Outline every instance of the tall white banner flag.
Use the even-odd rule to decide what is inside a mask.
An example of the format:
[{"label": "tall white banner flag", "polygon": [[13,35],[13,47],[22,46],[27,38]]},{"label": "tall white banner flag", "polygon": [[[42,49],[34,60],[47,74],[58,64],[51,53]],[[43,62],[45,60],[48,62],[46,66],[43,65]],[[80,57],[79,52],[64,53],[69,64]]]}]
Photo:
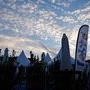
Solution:
[{"label": "tall white banner flag", "polygon": [[89,26],[88,25],[84,25],[80,27],[77,39],[76,47],[75,58],[75,70],[78,71],[83,71],[85,68],[85,62],[87,50],[87,46],[88,32]]}]

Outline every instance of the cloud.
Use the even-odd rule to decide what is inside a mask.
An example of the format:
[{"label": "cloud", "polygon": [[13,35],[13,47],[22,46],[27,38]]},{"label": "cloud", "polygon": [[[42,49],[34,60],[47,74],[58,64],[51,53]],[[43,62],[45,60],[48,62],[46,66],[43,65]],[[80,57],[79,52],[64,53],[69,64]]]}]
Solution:
[{"label": "cloud", "polygon": [[90,6],[86,7],[82,9],[78,9],[74,11],[70,12],[71,11],[65,12],[67,13],[63,16],[60,16],[56,18],[59,20],[63,20],[61,21],[66,23],[73,24],[83,24],[84,23],[89,24],[90,18]]},{"label": "cloud", "polygon": [[88,1],[85,5],[85,6],[89,6],[90,5],[90,1]]},{"label": "cloud", "polygon": [[[2,3],[2,6],[0,3],[0,36],[4,35],[3,36],[1,39],[2,41],[2,44],[0,44],[0,47],[11,47],[11,48],[15,47],[20,50],[21,48],[22,50],[24,46],[25,48],[25,50],[33,50],[38,53],[40,49],[40,52],[45,51],[49,52],[48,51],[54,52],[57,50],[55,49],[60,49],[61,45],[61,40],[63,32],[64,33],[66,33],[69,39],[70,44],[71,54],[72,55],[74,56],[75,52],[75,46],[77,35],[77,33],[81,25],[85,24],[84,23],[88,24],[90,23],[89,18],[90,20],[90,6],[89,6],[79,9],[72,11],[66,11],[62,8],[69,8],[72,2],[76,1],[74,0],[70,0],[66,1],[60,0],[50,0],[47,2],[43,0],[36,0],[36,2],[32,0],[27,0],[27,4],[25,1],[26,0],[6,0],[9,2],[5,3]],[[41,43],[43,43],[44,41],[45,46],[49,47],[48,48],[48,49],[44,47]],[[5,44],[7,43],[10,43],[10,45]],[[7,39],[7,37],[10,37],[10,39]],[[7,3],[11,3],[9,4],[7,6]],[[46,4],[47,6],[47,7],[45,6]],[[2,40],[3,38],[5,40]],[[11,43],[10,41],[11,39]],[[54,6],[56,7],[53,7]],[[45,43],[46,42],[48,43]],[[49,49],[51,50],[48,50]]]},{"label": "cloud", "polygon": [[15,4],[17,0],[0,0],[0,2],[2,5],[9,6],[15,5]]},{"label": "cloud", "polygon": [[60,20],[62,20],[62,22],[73,24],[77,23],[77,22],[74,17],[69,15],[64,15],[66,16],[61,16],[57,18]]},{"label": "cloud", "polygon": [[70,6],[70,1],[60,0],[50,0],[50,2],[59,6],[61,6],[65,8],[69,8]]},{"label": "cloud", "polygon": [[68,2],[63,2],[61,3],[57,3],[57,5],[63,6],[65,8],[69,8],[70,7],[70,3]]},{"label": "cloud", "polygon": [[[0,48],[4,48],[8,47],[11,51],[11,49],[15,49],[17,52],[17,54],[20,53],[21,50],[24,50],[27,54],[28,52],[27,56],[29,56],[29,52],[32,51],[36,54],[41,55],[42,52],[49,52],[50,51],[51,56],[54,52],[54,49],[50,48],[52,49],[49,49],[43,44],[39,41],[34,40],[25,38],[15,37],[11,37],[7,36],[5,37],[4,35],[0,35],[0,40],[1,44],[0,42]],[[20,51],[19,52],[19,50],[20,50]]]},{"label": "cloud", "polygon": [[77,17],[77,21],[80,22],[89,22],[86,20],[90,20],[90,6],[84,8],[83,9],[79,9],[72,12],[72,15],[76,17]]}]

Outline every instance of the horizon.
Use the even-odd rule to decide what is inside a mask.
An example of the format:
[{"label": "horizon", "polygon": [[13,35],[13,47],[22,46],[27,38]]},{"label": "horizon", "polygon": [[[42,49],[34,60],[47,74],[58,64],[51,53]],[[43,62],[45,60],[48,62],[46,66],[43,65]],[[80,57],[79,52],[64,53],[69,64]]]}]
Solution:
[{"label": "horizon", "polygon": [[[73,0],[32,0],[0,0],[0,48],[3,49],[7,47],[11,50],[15,49],[17,51],[18,55],[22,49],[23,50],[25,51],[25,55],[30,53],[29,52],[29,51],[33,51],[35,54],[40,55],[41,55],[42,52],[47,52],[51,55],[49,56],[53,56],[53,54],[57,54],[59,51],[61,47],[61,39],[64,32],[67,36],[69,40],[70,51],[71,57],[75,57],[76,42],[77,36],[79,29],[82,25],[86,24],[90,26],[90,1],[88,0],[79,0],[81,1]],[[90,59],[90,55],[89,57],[90,51],[90,28],[89,31],[88,38],[87,57],[85,58]]]}]

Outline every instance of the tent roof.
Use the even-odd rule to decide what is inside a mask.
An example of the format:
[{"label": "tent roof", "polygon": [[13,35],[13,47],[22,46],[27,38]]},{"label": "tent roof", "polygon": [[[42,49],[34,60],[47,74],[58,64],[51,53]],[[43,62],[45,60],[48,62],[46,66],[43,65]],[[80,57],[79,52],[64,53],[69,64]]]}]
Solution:
[{"label": "tent roof", "polygon": [[29,66],[30,62],[27,58],[23,50],[19,56],[18,55],[17,62],[19,63],[19,67],[21,65],[27,67],[25,66]]},{"label": "tent roof", "polygon": [[61,60],[61,54],[62,50],[60,48],[60,50],[56,56],[55,59]]},{"label": "tent roof", "polygon": [[52,62],[52,60],[49,54],[47,53],[45,57],[45,60],[44,61],[49,64],[53,63]]}]

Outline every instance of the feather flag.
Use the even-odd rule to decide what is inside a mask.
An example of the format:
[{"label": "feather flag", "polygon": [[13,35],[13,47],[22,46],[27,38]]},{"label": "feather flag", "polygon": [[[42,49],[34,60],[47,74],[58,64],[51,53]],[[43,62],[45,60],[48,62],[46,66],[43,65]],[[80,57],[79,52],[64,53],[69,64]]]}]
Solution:
[{"label": "feather flag", "polygon": [[80,27],[77,39],[76,47],[75,58],[75,70],[79,71],[83,71],[85,68],[85,62],[87,50],[87,46],[88,32],[89,26],[88,25],[84,25]]}]

